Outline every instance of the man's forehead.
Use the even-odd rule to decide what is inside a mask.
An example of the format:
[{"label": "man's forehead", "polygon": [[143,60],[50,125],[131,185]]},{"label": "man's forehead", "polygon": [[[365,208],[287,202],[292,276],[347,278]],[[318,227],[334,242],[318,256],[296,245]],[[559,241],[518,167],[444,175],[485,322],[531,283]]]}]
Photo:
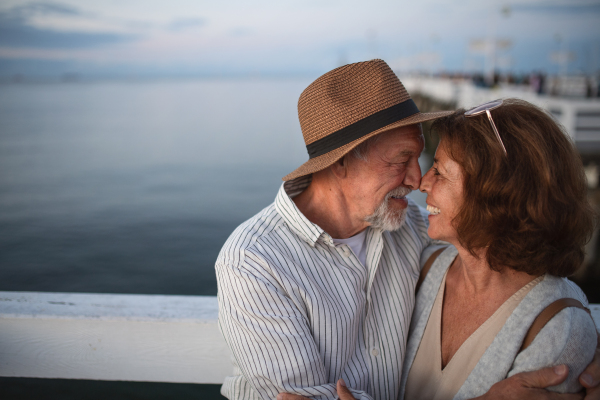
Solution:
[{"label": "man's forehead", "polygon": [[386,132],[380,133],[381,137],[388,137],[411,136],[422,136],[422,129],[421,124],[411,124],[413,125],[401,126],[403,127],[394,128]]},{"label": "man's forehead", "polygon": [[397,128],[391,131],[395,131],[397,133],[401,134],[405,134],[422,135],[423,129],[422,131],[422,126],[419,122],[418,124],[413,124]]},{"label": "man's forehead", "polygon": [[[423,150],[424,142],[424,138],[422,132],[421,124],[414,124],[403,127],[396,128],[382,134],[384,140],[381,147],[395,146],[401,149],[401,152],[413,153],[417,150],[419,153]],[[415,149],[415,145],[419,146],[418,150]],[[406,147],[406,149],[402,149],[402,147]]]}]

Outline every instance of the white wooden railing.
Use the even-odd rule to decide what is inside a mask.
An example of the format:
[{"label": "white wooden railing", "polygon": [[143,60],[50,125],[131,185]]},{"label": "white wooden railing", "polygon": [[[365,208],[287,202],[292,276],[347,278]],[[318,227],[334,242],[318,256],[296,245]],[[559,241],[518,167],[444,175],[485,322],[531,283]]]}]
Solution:
[{"label": "white wooden railing", "polygon": [[[217,297],[201,296],[133,295],[23,292],[0,292],[0,376],[9,377],[49,378],[218,384],[232,371],[230,353],[217,327]],[[591,305],[596,325],[600,327],[600,305]]]},{"label": "white wooden railing", "polygon": [[13,292],[0,292],[0,376],[21,377],[166,382],[212,384],[221,382],[232,370],[229,351],[217,327],[217,298],[210,296],[186,296]]}]

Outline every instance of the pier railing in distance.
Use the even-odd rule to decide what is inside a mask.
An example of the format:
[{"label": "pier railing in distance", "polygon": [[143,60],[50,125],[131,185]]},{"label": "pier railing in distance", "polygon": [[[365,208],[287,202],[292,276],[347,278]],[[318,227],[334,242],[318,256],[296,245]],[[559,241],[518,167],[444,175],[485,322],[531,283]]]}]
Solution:
[{"label": "pier railing in distance", "polygon": [[456,108],[470,108],[489,101],[504,98],[519,98],[530,102],[549,111],[558,122],[562,124],[575,143],[579,151],[583,154],[600,154],[600,98],[586,98],[556,97],[544,95],[539,95],[526,87],[514,85],[503,85],[492,90],[485,88],[476,87],[470,80],[458,80],[434,77],[400,76],[404,85],[411,94],[419,93],[441,102],[454,104]]},{"label": "pier railing in distance", "polygon": [[[189,296],[15,292],[0,292],[0,376],[11,377],[46,378],[217,384],[232,372],[231,355],[217,327],[217,298],[210,296]],[[590,307],[596,324],[600,329],[600,305],[595,304]]]}]

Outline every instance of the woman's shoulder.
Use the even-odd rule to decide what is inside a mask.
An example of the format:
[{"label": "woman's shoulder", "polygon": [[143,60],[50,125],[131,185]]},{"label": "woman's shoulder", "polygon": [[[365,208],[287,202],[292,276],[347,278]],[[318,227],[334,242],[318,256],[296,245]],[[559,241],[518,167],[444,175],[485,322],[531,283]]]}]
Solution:
[{"label": "woman's shoulder", "polygon": [[[569,379],[562,384],[549,389],[560,392],[573,392],[582,389],[576,379],[593,357],[597,341],[597,335],[595,325],[590,315],[583,309],[572,307],[568,307],[557,313],[540,331],[529,347],[519,353],[515,359],[509,375],[550,365],[567,364],[571,372]],[[548,305],[561,298],[572,298],[578,300],[586,307],[588,306],[587,298],[578,286],[568,279],[546,275],[542,281],[534,288],[524,300],[534,306],[535,316],[539,315]]]},{"label": "woman's shoulder", "polygon": [[[531,346],[537,342],[538,346],[544,344],[551,346],[553,350],[547,349],[547,353],[553,353],[558,356],[563,351],[569,351],[568,347],[578,343],[583,344],[593,340],[594,345],[589,348],[594,350],[597,337],[594,321],[586,310],[576,307],[567,307],[554,315],[539,332]],[[567,279],[549,275],[545,275],[541,281],[529,292],[515,311],[522,311],[527,310],[529,321],[527,327],[531,325],[535,319],[539,315],[551,304],[560,299],[574,299],[578,301],[585,307],[589,307],[588,301],[582,290],[573,282]],[[521,352],[526,354],[530,353],[529,348]],[[584,346],[579,346],[582,351],[587,351]],[[583,339],[588,336],[590,340]]]},{"label": "woman's shoulder", "polygon": [[[593,320],[588,312],[582,308],[574,307],[566,307],[552,317],[538,334],[533,343],[552,339],[554,350],[556,352],[568,345],[568,341],[573,341],[575,335],[577,331],[581,331],[583,335],[588,334],[596,341],[596,329]],[[561,278],[549,275],[545,275],[543,280],[530,291],[523,301],[523,306],[530,306],[532,316],[535,318],[541,313],[551,304],[560,299],[573,299],[578,300],[585,308],[589,307],[588,301],[582,290],[573,282],[565,278]]]},{"label": "woman's shoulder", "polygon": [[587,300],[581,290],[573,283],[565,279],[546,275],[525,297],[514,310],[465,383],[456,398],[471,398],[483,394],[496,382],[520,372],[536,370],[549,366],[567,364],[570,370],[569,378],[561,385],[549,389],[559,392],[574,392],[581,390],[577,378],[593,357],[597,339],[596,329],[592,319],[584,310],[577,308],[567,308],[555,315],[538,334],[533,342],[525,350],[520,351],[521,344],[534,320],[548,305],[560,298],[575,298],[587,306]]},{"label": "woman's shoulder", "polygon": [[531,292],[529,301],[533,301],[540,302],[540,304],[549,304],[552,302],[561,298],[572,298],[579,301],[586,307],[589,305],[587,298],[579,286],[572,281],[566,278],[562,278],[546,274],[541,281]]}]

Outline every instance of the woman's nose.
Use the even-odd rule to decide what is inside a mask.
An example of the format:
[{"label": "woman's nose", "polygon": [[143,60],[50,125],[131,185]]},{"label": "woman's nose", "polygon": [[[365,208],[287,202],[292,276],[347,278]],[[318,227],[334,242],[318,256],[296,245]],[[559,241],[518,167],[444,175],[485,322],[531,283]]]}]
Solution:
[{"label": "woman's nose", "polygon": [[425,175],[421,178],[421,182],[419,188],[420,191],[425,193],[426,192],[430,189],[429,176],[430,174],[428,173],[432,170],[430,170],[425,173]]}]

